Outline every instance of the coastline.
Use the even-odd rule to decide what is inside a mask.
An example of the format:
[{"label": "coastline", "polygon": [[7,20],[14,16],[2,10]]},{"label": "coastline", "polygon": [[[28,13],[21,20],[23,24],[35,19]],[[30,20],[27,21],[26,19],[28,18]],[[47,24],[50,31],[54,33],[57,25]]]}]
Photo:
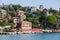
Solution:
[{"label": "coastline", "polygon": [[33,34],[38,33],[36,34],[41,33],[60,33],[60,30],[56,31],[57,30],[43,30],[40,32],[32,32],[34,31],[28,32],[0,32],[1,35],[7,35],[7,34],[9,35],[14,34],[12,35],[17,34]]}]

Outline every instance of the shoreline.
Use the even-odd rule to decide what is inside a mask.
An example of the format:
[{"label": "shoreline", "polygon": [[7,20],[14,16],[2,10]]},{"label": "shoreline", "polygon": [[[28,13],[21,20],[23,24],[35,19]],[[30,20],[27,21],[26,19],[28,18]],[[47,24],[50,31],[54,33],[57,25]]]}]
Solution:
[{"label": "shoreline", "polygon": [[0,35],[10,35],[21,34],[38,34],[49,33],[60,33],[60,32],[49,32],[37,33],[20,33],[8,32],[10,33],[7,32],[5,33],[0,33]]},{"label": "shoreline", "polygon": [[9,35],[14,34],[12,35],[17,34],[37,34],[40,33],[38,34],[43,33],[60,33],[60,32],[53,32],[50,30],[48,31],[44,30],[46,31],[38,32],[0,32],[0,35]]}]

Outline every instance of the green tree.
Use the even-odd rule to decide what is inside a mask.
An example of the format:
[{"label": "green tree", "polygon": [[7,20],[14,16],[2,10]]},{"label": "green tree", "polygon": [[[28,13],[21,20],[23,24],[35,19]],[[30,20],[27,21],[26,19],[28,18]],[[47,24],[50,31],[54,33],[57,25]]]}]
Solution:
[{"label": "green tree", "polygon": [[56,16],[48,16],[47,19],[47,26],[51,28],[51,29],[55,29],[56,27],[57,21],[56,20]]},{"label": "green tree", "polygon": [[16,16],[16,12],[14,11],[11,11],[7,12],[7,16],[9,14],[12,16]]},{"label": "green tree", "polygon": [[41,27],[45,29],[46,28],[46,24],[48,23],[46,23],[47,19],[46,21],[47,17],[43,16],[42,15],[39,19],[40,24],[43,26]]},{"label": "green tree", "polygon": [[4,22],[0,22],[0,26],[3,26],[1,27],[5,26],[5,23]]},{"label": "green tree", "polygon": [[20,4],[14,4],[13,7],[16,11],[18,9],[22,7],[21,6]]},{"label": "green tree", "polygon": [[53,15],[56,15],[58,11],[54,9],[50,8],[49,11],[51,13],[53,13]]}]

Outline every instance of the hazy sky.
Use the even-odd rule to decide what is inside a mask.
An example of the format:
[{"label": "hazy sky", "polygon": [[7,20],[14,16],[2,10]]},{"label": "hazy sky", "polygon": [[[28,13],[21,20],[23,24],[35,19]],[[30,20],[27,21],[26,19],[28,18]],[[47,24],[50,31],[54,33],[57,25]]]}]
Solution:
[{"label": "hazy sky", "polygon": [[0,0],[1,1],[0,4],[4,3],[5,4],[11,4],[9,3],[15,4],[19,4],[23,6],[34,6],[39,7],[39,5],[44,5],[45,8],[50,8],[59,9],[60,7],[60,0]]}]

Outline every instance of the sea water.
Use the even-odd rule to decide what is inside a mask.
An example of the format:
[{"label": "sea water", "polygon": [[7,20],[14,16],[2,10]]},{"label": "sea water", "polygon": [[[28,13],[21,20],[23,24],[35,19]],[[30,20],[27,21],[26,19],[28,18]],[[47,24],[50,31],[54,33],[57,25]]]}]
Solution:
[{"label": "sea water", "polygon": [[35,34],[21,34],[9,35],[0,35],[0,40],[60,40],[60,33],[38,33],[40,34],[37,33]]}]

